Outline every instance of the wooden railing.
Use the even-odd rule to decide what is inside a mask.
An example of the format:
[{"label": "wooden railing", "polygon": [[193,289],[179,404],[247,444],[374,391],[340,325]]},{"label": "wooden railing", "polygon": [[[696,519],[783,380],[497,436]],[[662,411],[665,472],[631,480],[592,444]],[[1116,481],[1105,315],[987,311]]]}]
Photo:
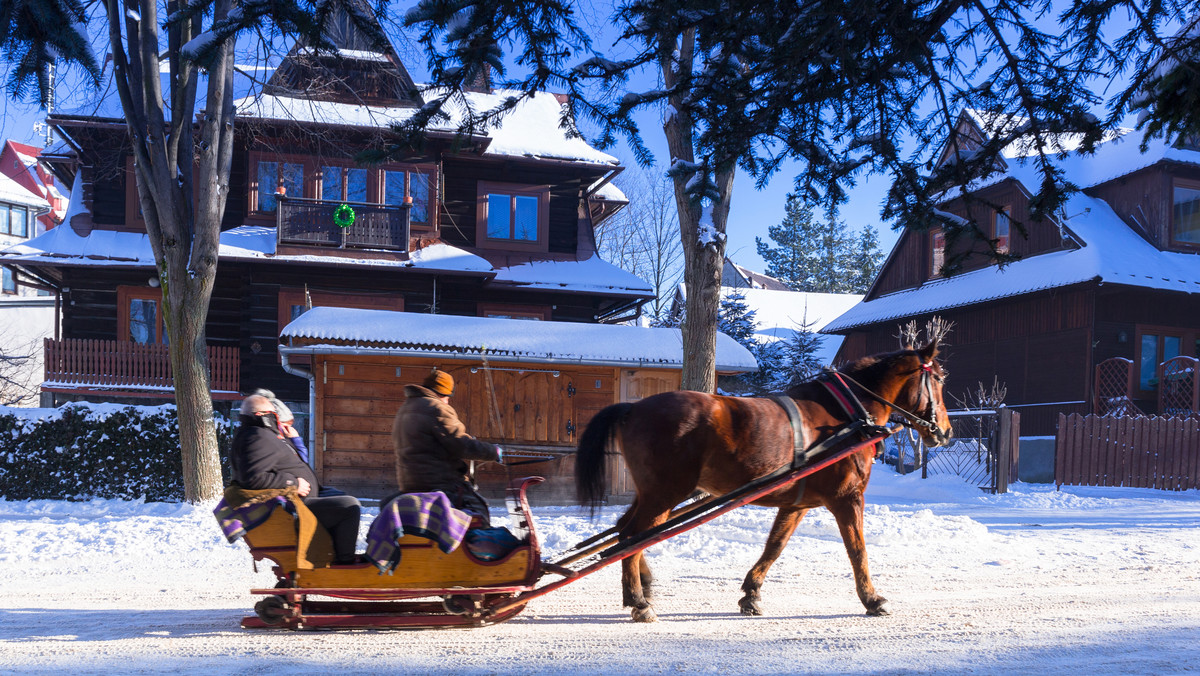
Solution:
[{"label": "wooden railing", "polygon": [[[279,196],[277,214],[278,243],[285,244],[341,248],[358,248],[406,251],[409,245],[410,205],[396,206],[351,202],[342,202]],[[344,205],[353,211],[352,223],[343,228],[335,220],[335,212]],[[349,212],[343,212],[343,222],[350,221]]]},{"label": "wooden railing", "polygon": [[[66,385],[111,388],[139,388],[172,389],[173,384],[168,346],[160,344],[142,344],[125,341],[82,339],[48,339],[44,340],[45,378],[47,382]],[[213,391],[237,392],[239,388],[239,351],[237,347],[209,346],[210,387]]]}]

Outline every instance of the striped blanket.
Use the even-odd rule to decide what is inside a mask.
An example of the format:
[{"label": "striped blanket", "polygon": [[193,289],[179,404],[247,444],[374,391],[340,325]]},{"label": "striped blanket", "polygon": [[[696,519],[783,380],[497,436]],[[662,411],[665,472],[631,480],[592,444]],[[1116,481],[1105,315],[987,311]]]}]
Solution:
[{"label": "striped blanket", "polygon": [[383,572],[391,573],[400,562],[401,549],[397,544],[398,540],[406,534],[424,537],[434,541],[444,553],[452,552],[462,543],[471,522],[470,515],[453,507],[446,495],[440,492],[402,494],[384,505],[368,530],[366,556]]},{"label": "striped blanket", "polygon": [[213,511],[227,540],[231,544],[245,535],[246,531],[250,530],[264,523],[271,515],[275,508],[280,507],[287,504],[287,499],[282,496],[277,496],[268,500],[257,502],[247,502],[236,508],[231,505],[227,497],[222,499],[216,506]]}]

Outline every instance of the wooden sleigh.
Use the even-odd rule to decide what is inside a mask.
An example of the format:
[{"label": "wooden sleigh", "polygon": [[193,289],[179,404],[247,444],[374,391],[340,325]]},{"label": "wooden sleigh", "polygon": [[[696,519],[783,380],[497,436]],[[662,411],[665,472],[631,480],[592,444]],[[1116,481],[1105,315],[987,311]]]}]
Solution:
[{"label": "wooden sleigh", "polygon": [[243,618],[241,625],[246,628],[327,628],[480,626],[507,620],[523,610],[524,604],[512,605],[500,613],[485,612],[489,608],[512,599],[517,594],[531,590],[541,574],[540,549],[525,493],[528,487],[545,480],[538,476],[514,480],[508,489],[508,505],[512,524],[509,528],[522,544],[498,560],[486,561],[472,555],[465,545],[444,554],[431,539],[405,534],[397,543],[402,551],[400,563],[391,574],[383,573],[371,562],[306,569],[297,568],[298,539],[294,517],[283,509],[275,509],[267,521],[247,532],[244,537],[255,561],[270,560],[279,583],[272,589],[252,589],[250,593],[266,597],[255,604],[255,615]]},{"label": "wooden sleigh", "polygon": [[[446,555],[429,539],[407,535],[398,542],[404,551],[394,575],[381,575],[373,563],[300,570],[296,567],[298,542],[293,517],[278,508],[267,521],[244,535],[255,560],[273,560],[278,585],[269,589],[251,589],[251,593],[266,597],[255,605],[256,615],[242,619],[242,627],[299,629],[476,627],[503,622],[519,614],[528,602],[742,506],[747,505],[886,438],[892,430],[850,424],[821,444],[815,445],[795,461],[721,496],[711,496],[679,508],[662,524],[625,538],[615,526],[574,545],[554,561],[543,561],[525,493],[529,486],[545,481],[540,476],[515,479],[508,488],[507,502],[512,521],[510,529],[522,544],[499,560],[481,561],[462,546]],[[556,581],[541,581],[545,575],[559,576]]]}]

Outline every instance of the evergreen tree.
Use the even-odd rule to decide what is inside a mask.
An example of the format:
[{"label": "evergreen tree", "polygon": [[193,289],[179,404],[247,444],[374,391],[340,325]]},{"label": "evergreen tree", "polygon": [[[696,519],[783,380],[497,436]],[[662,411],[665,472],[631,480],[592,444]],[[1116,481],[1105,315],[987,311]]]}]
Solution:
[{"label": "evergreen tree", "polygon": [[768,227],[768,236],[774,245],[764,241],[760,237],[755,237],[757,253],[768,263],[764,274],[777,278],[796,291],[812,291],[815,285],[814,269],[817,253],[816,240],[816,229],[811,208],[795,194],[789,194],[786,199],[784,220],[777,225]]},{"label": "evergreen tree", "polygon": [[718,315],[717,329],[729,336],[753,352],[756,346],[754,318],[756,313],[748,308],[744,294],[739,291],[733,291],[722,298]]},{"label": "evergreen tree", "polygon": [[816,354],[822,345],[822,337],[812,330],[812,324],[806,323],[799,326],[792,337],[782,342],[781,349],[779,389],[786,389],[792,385],[811,379],[817,375],[824,366]]},{"label": "evergreen tree", "polygon": [[879,246],[878,233],[874,227],[866,225],[859,234],[850,264],[850,271],[855,279],[849,291],[852,293],[865,294],[873,283],[882,265],[883,254]]},{"label": "evergreen tree", "polygon": [[812,290],[823,293],[847,293],[851,289],[852,276],[849,271],[852,254],[852,241],[847,233],[846,224],[838,218],[838,212],[835,205],[826,209],[826,219],[817,226],[817,253],[814,263],[813,276],[815,281]]}]

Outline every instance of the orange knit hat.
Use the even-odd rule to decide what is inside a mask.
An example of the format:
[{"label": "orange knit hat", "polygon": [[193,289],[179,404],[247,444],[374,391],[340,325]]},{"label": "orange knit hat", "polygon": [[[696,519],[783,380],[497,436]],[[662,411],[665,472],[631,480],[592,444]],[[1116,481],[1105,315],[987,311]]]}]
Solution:
[{"label": "orange knit hat", "polygon": [[449,374],[440,370],[435,369],[424,379],[423,386],[442,396],[452,396],[454,388],[454,378]]}]

